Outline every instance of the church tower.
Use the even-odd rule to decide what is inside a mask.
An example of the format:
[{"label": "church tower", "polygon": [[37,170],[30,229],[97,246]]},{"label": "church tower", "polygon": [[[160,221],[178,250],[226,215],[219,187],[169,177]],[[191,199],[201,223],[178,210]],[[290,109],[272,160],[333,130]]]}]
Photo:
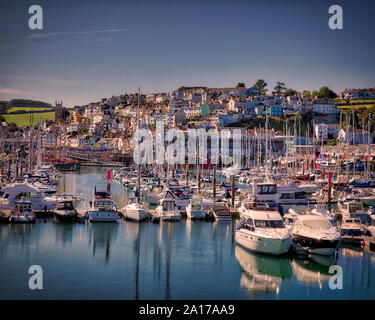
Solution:
[{"label": "church tower", "polygon": [[60,120],[58,119],[62,118],[63,107],[62,106],[62,100],[59,102],[58,103],[55,99],[55,121]]}]

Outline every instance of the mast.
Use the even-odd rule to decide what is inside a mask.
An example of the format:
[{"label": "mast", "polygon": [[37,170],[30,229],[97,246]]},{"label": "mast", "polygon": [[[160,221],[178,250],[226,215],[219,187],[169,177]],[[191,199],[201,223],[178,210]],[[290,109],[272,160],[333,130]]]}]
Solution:
[{"label": "mast", "polygon": [[[138,162],[137,169],[137,200],[139,204],[140,202],[140,165]],[[140,125],[140,87],[138,87],[138,99],[137,116],[137,127],[139,133]]]},{"label": "mast", "polygon": [[352,109],[353,122],[352,124],[353,138],[352,142],[353,146],[353,176],[354,178],[356,173],[356,169],[355,166],[356,168],[355,151],[355,146],[354,148],[355,142],[355,124],[354,109]]},{"label": "mast", "polygon": [[37,153],[38,151],[37,158],[37,163],[38,169],[40,169],[42,164],[42,159],[41,154],[42,150],[41,143],[41,136],[40,123],[38,126],[38,148]]},{"label": "mast", "polygon": [[265,135],[265,144],[266,142],[265,149],[265,156],[266,172],[266,176],[268,176],[268,140],[267,136],[268,130],[268,108],[266,105],[266,112]]},{"label": "mast", "polygon": [[347,128],[346,133],[346,169],[347,179],[349,183],[349,181],[349,148],[349,123],[350,119],[348,115],[346,115]]},{"label": "mast", "polygon": [[[338,176],[340,176],[341,172],[341,154],[339,155],[337,155],[338,161]],[[342,123],[342,112],[340,112],[340,123],[339,127],[341,131]],[[341,142],[339,139],[339,148],[338,152],[339,151],[341,150],[340,146],[341,148]]]},{"label": "mast", "polygon": [[29,135],[30,133],[29,150],[29,171],[33,170],[32,169],[33,163],[33,128],[31,124],[30,125],[30,131]]},{"label": "mast", "polygon": [[371,118],[371,114],[369,114],[368,121],[368,127],[367,144],[367,176],[368,180],[370,177],[370,134]]}]

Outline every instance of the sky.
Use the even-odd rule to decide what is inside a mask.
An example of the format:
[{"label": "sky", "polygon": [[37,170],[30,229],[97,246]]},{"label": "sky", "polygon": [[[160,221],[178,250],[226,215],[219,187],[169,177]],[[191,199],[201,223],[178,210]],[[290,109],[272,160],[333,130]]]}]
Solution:
[{"label": "sky", "polygon": [[[117,1],[79,0],[0,0],[0,101],[18,98],[38,100],[54,103],[56,99],[63,101],[63,105],[69,107],[86,104],[114,95],[137,91],[139,85],[143,93],[166,92],[183,85],[217,87],[233,86],[242,81],[250,88],[258,79],[264,79],[268,84],[268,89],[272,90],[277,81],[283,81],[288,88],[314,90],[326,84],[337,93],[346,88],[362,88],[375,87],[375,0],[345,1],[316,0],[312,1],[266,0],[261,1],[241,0],[189,0],[162,1],[158,0]],[[343,30],[330,30],[328,24],[329,17],[328,8],[334,4],[343,6]],[[28,26],[29,17],[28,8],[35,3],[43,8],[43,30],[31,30]]]}]

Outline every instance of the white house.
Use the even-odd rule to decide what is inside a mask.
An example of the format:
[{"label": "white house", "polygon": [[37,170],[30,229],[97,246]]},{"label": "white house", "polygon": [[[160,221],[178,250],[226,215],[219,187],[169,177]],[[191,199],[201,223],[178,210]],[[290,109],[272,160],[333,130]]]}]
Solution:
[{"label": "white house", "polygon": [[317,114],[324,115],[330,115],[339,114],[339,111],[336,106],[334,102],[334,100],[318,99],[312,101],[312,111]]},{"label": "white house", "polygon": [[319,124],[315,124],[314,127],[314,133],[316,137],[319,141],[324,140],[333,139],[337,139],[339,135],[340,128],[340,124],[329,124],[321,123]]}]

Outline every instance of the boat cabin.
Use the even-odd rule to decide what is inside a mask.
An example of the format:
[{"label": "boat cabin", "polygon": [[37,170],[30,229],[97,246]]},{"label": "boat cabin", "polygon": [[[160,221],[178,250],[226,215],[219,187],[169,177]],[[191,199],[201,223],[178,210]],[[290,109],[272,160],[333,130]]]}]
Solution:
[{"label": "boat cabin", "polygon": [[277,188],[276,184],[258,184],[257,187],[257,194],[275,194],[277,192]]},{"label": "boat cabin", "polygon": [[32,203],[29,201],[22,199],[23,200],[16,201],[14,204],[14,209],[16,213],[20,215],[24,215],[24,214],[32,211]]},{"label": "boat cabin", "polygon": [[348,213],[363,213],[363,206],[362,202],[349,202],[344,204],[342,210]]},{"label": "boat cabin", "polygon": [[175,211],[176,207],[176,200],[174,199],[162,199],[161,201],[160,199],[160,204],[162,207],[163,211],[167,211],[165,212],[171,211]]}]

